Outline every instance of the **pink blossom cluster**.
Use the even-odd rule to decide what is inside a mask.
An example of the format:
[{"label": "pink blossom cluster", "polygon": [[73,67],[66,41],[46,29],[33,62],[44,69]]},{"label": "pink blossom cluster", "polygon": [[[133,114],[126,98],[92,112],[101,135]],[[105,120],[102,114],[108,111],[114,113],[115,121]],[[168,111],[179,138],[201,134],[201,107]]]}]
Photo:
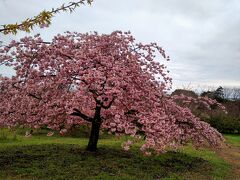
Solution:
[{"label": "pink blossom cluster", "polygon": [[[0,64],[14,68],[17,74],[10,78],[0,77],[0,126],[27,126],[33,128],[47,127],[53,130],[58,130],[63,136],[72,126],[92,123],[98,114],[102,128],[116,135],[127,134],[137,138],[144,135],[145,142],[140,149],[148,155],[153,151],[162,152],[170,147],[174,148],[192,141],[194,145],[199,146],[207,142],[214,147],[220,146],[224,138],[215,129],[192,114],[190,109],[175,102],[179,99],[183,100],[183,97],[170,97],[166,92],[171,88],[172,80],[169,76],[164,61],[169,59],[164,50],[155,43],[148,44],[136,43],[132,35],[128,32],[116,31],[110,34],[94,34],[67,33],[55,36],[52,42],[44,42],[39,35],[23,38],[19,42],[13,41],[7,46],[0,49]],[[213,103],[210,99],[198,99],[207,107]],[[123,144],[125,151],[130,148],[131,143],[129,141]],[[195,102],[194,98],[185,99],[186,103]],[[162,56],[159,60],[155,60],[158,54]]]},{"label": "pink blossom cluster", "polygon": [[206,96],[192,97],[181,94],[182,95],[175,95],[171,96],[174,101],[178,102],[181,106],[195,108],[210,110],[212,109],[211,106],[215,106],[219,109],[226,113],[227,113],[226,109],[222,104],[217,102],[216,100],[209,98]]}]

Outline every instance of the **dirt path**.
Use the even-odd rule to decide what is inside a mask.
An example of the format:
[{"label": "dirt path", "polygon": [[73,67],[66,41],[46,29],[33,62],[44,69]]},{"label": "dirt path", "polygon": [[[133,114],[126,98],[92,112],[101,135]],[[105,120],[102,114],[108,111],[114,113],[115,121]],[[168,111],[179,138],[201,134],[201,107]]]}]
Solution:
[{"label": "dirt path", "polygon": [[232,171],[227,179],[236,180],[240,180],[240,146],[236,146],[231,145],[227,146],[223,147],[224,148],[220,150],[216,153],[220,156],[228,163],[230,164],[232,169],[230,170]]}]

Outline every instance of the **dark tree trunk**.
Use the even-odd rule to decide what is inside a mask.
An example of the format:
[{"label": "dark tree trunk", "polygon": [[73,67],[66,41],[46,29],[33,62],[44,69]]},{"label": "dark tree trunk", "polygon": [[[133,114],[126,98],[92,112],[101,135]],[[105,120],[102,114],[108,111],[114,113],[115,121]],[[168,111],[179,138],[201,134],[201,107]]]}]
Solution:
[{"label": "dark tree trunk", "polygon": [[101,126],[100,122],[92,122],[91,132],[87,148],[88,151],[96,151],[97,149],[97,145],[99,137],[99,133],[100,127]]},{"label": "dark tree trunk", "polygon": [[97,145],[99,137],[99,133],[101,124],[101,118],[100,114],[101,110],[101,106],[97,106],[95,110],[95,114],[94,118],[92,122],[91,132],[87,148],[88,151],[96,151],[97,149]]}]

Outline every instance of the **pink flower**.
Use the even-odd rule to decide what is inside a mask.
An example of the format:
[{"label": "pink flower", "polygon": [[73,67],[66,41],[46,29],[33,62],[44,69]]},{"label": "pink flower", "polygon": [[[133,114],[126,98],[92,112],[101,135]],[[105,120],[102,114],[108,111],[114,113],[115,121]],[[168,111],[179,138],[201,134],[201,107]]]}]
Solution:
[{"label": "pink flower", "polygon": [[49,137],[54,135],[54,132],[49,132],[48,131],[47,136],[49,136]]},{"label": "pink flower", "polygon": [[61,129],[60,131],[60,135],[65,135],[67,131],[67,129]]},{"label": "pink flower", "polygon": [[151,152],[146,152],[148,151],[144,152],[144,156],[151,156]]},{"label": "pink flower", "polygon": [[122,148],[126,151],[128,151],[129,150],[131,145],[132,145],[132,141],[128,140],[127,142],[122,143]]}]

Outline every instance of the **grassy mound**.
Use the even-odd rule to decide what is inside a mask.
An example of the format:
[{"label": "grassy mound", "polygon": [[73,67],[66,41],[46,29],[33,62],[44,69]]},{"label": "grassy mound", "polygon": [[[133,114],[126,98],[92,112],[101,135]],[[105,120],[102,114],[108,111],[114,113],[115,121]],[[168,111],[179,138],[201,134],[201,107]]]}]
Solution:
[{"label": "grassy mound", "polygon": [[184,153],[178,152],[170,152],[154,157],[146,157],[134,150],[129,152],[126,152],[120,149],[112,148],[101,148],[95,153],[88,152],[76,145],[52,145],[35,145],[11,147],[0,150],[0,170],[1,178],[20,178],[55,179],[133,179],[157,179],[187,172],[205,171],[205,173],[209,173],[212,169],[211,164],[207,161],[198,157],[194,157]]},{"label": "grassy mound", "polygon": [[[225,179],[228,175],[230,171],[230,165],[228,164],[214,152],[207,149],[203,149],[197,150],[193,149],[191,145],[185,147],[176,152],[168,152],[158,156],[144,157],[139,148],[142,142],[136,143],[129,152],[123,151],[120,144],[130,138],[126,136],[121,138],[117,138],[113,136],[108,136],[100,139],[98,144],[99,150],[94,153],[85,151],[88,139],[86,138],[61,137],[57,134],[51,137],[47,137],[45,133],[38,133],[29,138],[24,137],[24,133],[13,133],[5,129],[0,129],[0,179],[105,179],[178,179]],[[235,143],[239,142],[240,137],[227,136],[227,141]]]}]

